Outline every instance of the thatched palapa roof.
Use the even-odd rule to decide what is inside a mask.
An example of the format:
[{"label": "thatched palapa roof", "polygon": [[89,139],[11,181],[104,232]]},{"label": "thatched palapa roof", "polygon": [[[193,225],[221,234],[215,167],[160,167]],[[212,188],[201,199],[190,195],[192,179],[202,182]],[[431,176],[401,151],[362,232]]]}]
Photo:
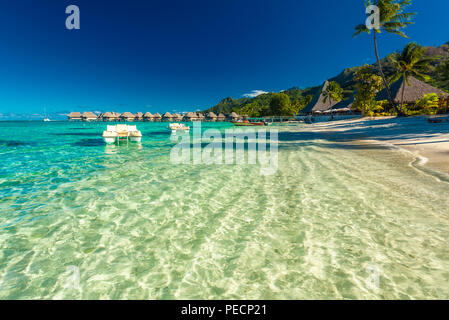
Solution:
[{"label": "thatched palapa roof", "polygon": [[219,119],[223,119],[223,120],[227,117],[222,113],[218,113],[220,114],[216,117]]},{"label": "thatched palapa roof", "polygon": [[92,112],[85,112],[82,114],[82,118],[87,119],[97,119],[97,115],[96,115]]},{"label": "thatched palapa roof", "polygon": [[167,113],[164,113],[163,118],[171,119],[173,117],[169,112],[165,112]]},{"label": "thatched palapa roof", "polygon": [[[440,96],[444,97],[448,97],[449,95],[443,91],[426,83],[415,78],[410,76],[408,79],[408,83],[402,78],[397,81],[390,86],[390,89],[395,103],[400,103],[402,96],[402,90],[405,85],[404,94],[404,103],[414,103],[418,100],[422,98],[426,94],[434,93]],[[379,101],[384,100],[388,100],[388,94],[386,89],[382,89],[377,95],[375,99]]]},{"label": "thatched palapa roof", "polygon": [[158,119],[162,118],[160,114],[159,113],[155,113],[153,116],[153,118],[157,118]]},{"label": "thatched palapa roof", "polygon": [[150,112],[146,112],[143,116],[145,118],[149,118],[150,119],[154,117]]},{"label": "thatched palapa roof", "polygon": [[68,114],[68,118],[73,119],[77,118],[76,119],[83,117],[82,116],[80,112],[71,112]]},{"label": "thatched palapa roof", "polygon": [[329,86],[329,82],[325,81],[320,91],[315,95],[311,101],[305,108],[301,110],[301,112],[306,113],[321,111],[324,111],[333,108],[333,106],[337,103],[331,99],[331,104],[327,99],[325,103],[323,93],[327,88]]},{"label": "thatched palapa roof", "polygon": [[188,112],[185,116],[186,118],[191,119],[197,119],[198,117],[196,113],[192,112]]}]

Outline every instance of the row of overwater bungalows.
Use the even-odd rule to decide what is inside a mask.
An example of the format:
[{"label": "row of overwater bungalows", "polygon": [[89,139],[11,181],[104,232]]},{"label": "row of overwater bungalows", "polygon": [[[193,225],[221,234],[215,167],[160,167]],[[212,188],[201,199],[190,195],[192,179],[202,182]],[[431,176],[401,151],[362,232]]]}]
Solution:
[{"label": "row of overwater bungalows", "polygon": [[166,122],[187,121],[208,121],[212,122],[219,121],[237,121],[243,118],[234,112],[224,115],[226,114],[221,113],[217,115],[215,113],[211,112],[205,114],[194,112],[189,112],[183,115],[177,113],[171,114],[167,112],[162,115],[158,113],[152,114],[149,111],[144,114],[140,112],[134,114],[130,112],[119,113],[113,112],[107,112],[99,114],[98,116],[92,112],[86,112],[82,113],[78,112],[71,112],[68,116],[68,120],[73,121],[106,121],[113,122],[122,121],[126,122],[143,121],[162,121]]}]

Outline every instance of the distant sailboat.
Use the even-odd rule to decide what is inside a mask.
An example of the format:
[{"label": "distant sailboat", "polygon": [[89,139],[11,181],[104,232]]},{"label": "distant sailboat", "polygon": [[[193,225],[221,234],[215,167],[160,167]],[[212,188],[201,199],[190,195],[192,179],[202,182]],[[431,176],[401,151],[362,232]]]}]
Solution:
[{"label": "distant sailboat", "polygon": [[46,108],[44,108],[44,120],[42,121],[47,122],[52,121],[47,117],[46,112]]}]

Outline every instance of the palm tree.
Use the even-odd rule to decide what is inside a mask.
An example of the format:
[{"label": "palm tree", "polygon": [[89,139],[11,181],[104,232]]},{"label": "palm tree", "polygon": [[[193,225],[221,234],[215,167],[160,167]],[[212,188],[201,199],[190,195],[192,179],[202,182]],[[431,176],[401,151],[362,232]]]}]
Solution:
[{"label": "palm tree", "polygon": [[[365,6],[367,7],[373,5],[377,6],[379,9],[379,29],[373,29],[373,35],[375,55],[376,56],[379,72],[383,80],[384,85],[387,91],[390,102],[399,114],[402,114],[394,102],[388,82],[383,71],[378,51],[377,42],[377,33],[381,33],[381,30],[407,38],[407,36],[403,33],[401,29],[405,28],[407,25],[412,24],[411,19],[415,14],[415,13],[404,12],[405,8],[411,4],[412,0],[365,0]],[[366,24],[361,24],[356,26],[354,36],[357,36],[362,33],[371,33],[371,31]]]},{"label": "palm tree", "polygon": [[340,85],[337,82],[333,81],[328,84],[328,85],[326,89],[322,92],[323,98],[323,102],[326,103],[326,101],[329,101],[330,109],[332,108],[332,101],[336,102],[337,103],[341,101],[343,97],[343,90]]},{"label": "palm tree", "polygon": [[402,78],[405,82],[402,88],[400,108],[402,112],[404,97],[405,85],[410,85],[409,78],[411,75],[424,81],[430,80],[430,77],[424,73],[428,71],[430,66],[430,62],[435,59],[424,57],[425,48],[413,42],[405,46],[405,47],[401,53],[395,53],[389,56],[388,58],[394,68],[394,72],[390,78],[390,84]]}]

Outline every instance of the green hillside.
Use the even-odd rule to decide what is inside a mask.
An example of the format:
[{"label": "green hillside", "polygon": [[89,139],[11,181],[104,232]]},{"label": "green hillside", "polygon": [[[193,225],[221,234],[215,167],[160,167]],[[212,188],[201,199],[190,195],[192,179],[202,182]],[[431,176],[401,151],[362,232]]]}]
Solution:
[{"label": "green hillside", "polygon": [[[216,105],[204,111],[207,112],[211,111],[215,113],[229,113],[233,111],[242,114],[246,114],[252,116],[259,116],[272,115],[270,109],[270,103],[273,97],[280,93],[266,93],[253,98],[246,98],[235,99],[231,97],[224,98]],[[449,92],[449,81],[447,77],[449,65],[449,42],[439,47],[426,47],[426,51],[425,55],[434,58],[429,73],[431,77],[430,84],[440,88]],[[310,102],[311,98],[321,89],[322,82],[315,87],[301,89],[296,86],[282,92],[288,96],[294,112],[298,112]],[[343,89],[344,98],[347,99],[354,93],[355,87],[354,74],[361,66],[344,69],[339,75],[327,80],[338,82]],[[382,60],[383,69],[387,77],[392,73],[392,67],[387,57]],[[373,63],[373,70],[377,71],[376,65]],[[446,77],[441,74],[446,72]]]}]

